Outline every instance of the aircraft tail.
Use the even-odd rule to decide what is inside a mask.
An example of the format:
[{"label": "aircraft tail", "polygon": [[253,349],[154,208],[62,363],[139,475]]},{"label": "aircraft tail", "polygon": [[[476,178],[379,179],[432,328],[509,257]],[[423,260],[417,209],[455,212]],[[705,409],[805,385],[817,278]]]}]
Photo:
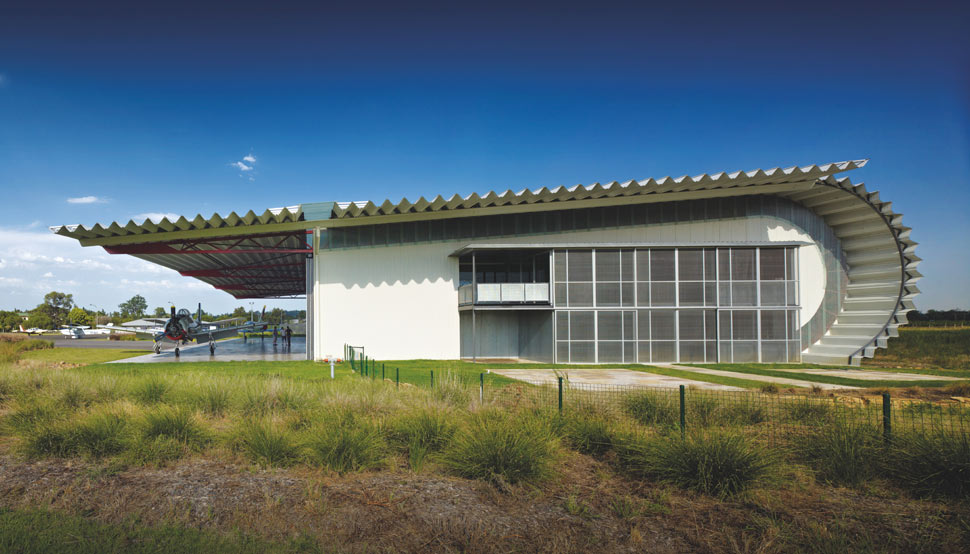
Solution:
[{"label": "aircraft tail", "polygon": [[19,324],[19,329],[21,333],[26,333],[26,331],[21,324],[20,326]]},{"label": "aircraft tail", "polygon": [[197,321],[200,322],[202,321],[202,312],[201,301],[198,305],[197,317]]}]

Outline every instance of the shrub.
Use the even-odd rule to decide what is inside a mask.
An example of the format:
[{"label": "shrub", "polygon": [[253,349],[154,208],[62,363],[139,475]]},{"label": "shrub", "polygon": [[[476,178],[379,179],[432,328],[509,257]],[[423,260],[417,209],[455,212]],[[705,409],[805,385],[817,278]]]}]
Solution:
[{"label": "shrub", "polygon": [[684,488],[695,490],[721,497],[736,494],[769,477],[777,463],[775,457],[742,434],[722,431],[690,434],[686,439],[662,436],[647,438],[638,436],[624,442],[620,457],[627,470],[636,475],[663,480]]},{"label": "shrub", "polygon": [[535,418],[519,417],[493,412],[487,412],[475,416],[467,426],[457,433],[451,445],[445,452],[444,462],[454,471],[464,477],[487,480],[497,480],[513,483],[524,481],[538,481],[548,477],[557,453],[557,439],[548,426]]},{"label": "shrub", "polygon": [[833,483],[855,485],[870,477],[874,473],[873,462],[879,456],[879,430],[867,425],[852,425],[845,422],[840,422],[815,431],[804,437],[800,437],[795,446],[796,453],[808,462],[818,473],[823,480]]},{"label": "shrub", "polygon": [[193,413],[185,409],[175,408],[166,406],[145,413],[140,434],[147,439],[154,439],[160,437],[166,437],[192,447],[198,447],[207,442],[207,437],[204,429]]},{"label": "shrub", "polygon": [[652,392],[639,392],[625,396],[622,401],[625,412],[642,424],[651,425],[672,426],[679,419],[678,410],[673,399],[664,393]]},{"label": "shrub", "polygon": [[279,428],[266,421],[248,420],[243,422],[238,432],[238,443],[242,450],[256,463],[269,466],[287,466],[297,460],[300,454],[300,448],[293,438],[291,433],[284,429]]},{"label": "shrub", "polygon": [[909,488],[918,494],[928,496],[946,496],[959,499],[970,497],[970,437],[965,433],[950,434],[939,432],[912,432],[895,435],[886,458],[886,472],[895,481]]},{"label": "shrub", "polygon": [[139,382],[132,392],[132,396],[138,401],[144,404],[153,404],[162,402],[168,391],[168,384],[153,378]]},{"label": "shrub", "polygon": [[384,459],[386,446],[378,428],[373,423],[361,421],[354,425],[334,425],[321,428],[308,443],[310,461],[342,474],[347,472],[368,469],[380,465]]},{"label": "shrub", "polygon": [[774,383],[765,383],[760,386],[760,391],[765,394],[778,394],[779,390],[778,386]]}]

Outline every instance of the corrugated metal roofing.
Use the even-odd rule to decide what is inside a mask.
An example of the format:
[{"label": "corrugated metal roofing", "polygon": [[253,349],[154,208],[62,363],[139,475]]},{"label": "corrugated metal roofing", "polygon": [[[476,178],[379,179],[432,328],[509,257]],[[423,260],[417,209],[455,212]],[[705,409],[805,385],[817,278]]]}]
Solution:
[{"label": "corrugated metal roofing", "polygon": [[532,190],[527,189],[517,192],[510,190],[500,193],[491,191],[482,196],[476,193],[463,197],[456,194],[447,199],[439,195],[429,201],[423,197],[412,203],[406,197],[394,204],[389,198],[378,205],[370,201],[364,202],[336,203],[333,210],[333,218],[343,218],[443,211],[525,204],[532,204],[601,198],[721,189],[762,184],[778,184],[816,180],[838,173],[865,166],[868,160],[851,160],[841,162],[799,167],[760,169],[749,171],[724,172],[674,178],[668,177],[639,181],[613,182],[604,184],[580,185]]},{"label": "corrugated metal roofing", "polygon": [[[423,197],[413,202],[403,197],[398,203],[387,199],[377,205],[373,201],[334,202],[331,219],[345,219],[372,216],[427,213],[468,209],[561,202],[580,200],[723,189],[765,184],[778,184],[811,181],[864,166],[869,160],[862,159],[815,165],[717,173],[622,182],[598,183],[568,187],[526,189],[516,192],[509,190],[499,193],[491,191],[482,195],[475,193],[465,196],[455,194],[448,198],[439,195],[429,200]],[[113,222],[107,225],[96,224],[88,228],[82,225],[63,225],[50,227],[53,233],[78,239],[94,239],[145,234],[160,234],[165,232],[232,228],[304,221],[303,205],[268,209],[259,215],[251,211],[241,216],[233,212],[223,217],[217,213],[206,219],[200,214],[191,219],[180,217],[174,222],[166,218],[156,223],[148,219],[140,223],[130,219],[127,223]]]}]

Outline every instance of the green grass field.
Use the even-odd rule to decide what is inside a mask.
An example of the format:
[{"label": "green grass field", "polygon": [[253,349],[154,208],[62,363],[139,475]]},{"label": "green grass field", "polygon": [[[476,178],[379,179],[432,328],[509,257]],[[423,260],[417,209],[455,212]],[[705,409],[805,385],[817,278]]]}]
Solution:
[{"label": "green grass field", "polygon": [[[825,397],[688,392],[686,436],[678,431],[677,394],[643,391],[571,396],[560,415],[553,389],[526,385],[489,374],[485,399],[478,399],[479,374],[491,368],[543,366],[417,360],[384,362],[385,380],[399,367],[404,386],[352,373],[345,362],[331,381],[327,364],[308,362],[103,363],[125,351],[58,348],[20,353],[29,363],[0,363],[0,551],[27,552],[488,551],[781,551],[959,551],[970,539],[970,508],[963,499],[970,493],[970,442],[952,433],[939,437],[898,426],[890,444],[872,423],[847,426],[847,412],[876,413],[857,404],[840,405]],[[920,414],[950,421],[970,416],[961,406],[920,404]],[[670,369],[627,366],[635,370],[680,373]]]},{"label": "green grass field", "polygon": [[873,359],[864,361],[862,365],[870,367],[885,367],[918,368],[952,370],[970,370],[970,328],[911,327],[901,327],[897,338],[889,338],[888,349],[878,349]]}]

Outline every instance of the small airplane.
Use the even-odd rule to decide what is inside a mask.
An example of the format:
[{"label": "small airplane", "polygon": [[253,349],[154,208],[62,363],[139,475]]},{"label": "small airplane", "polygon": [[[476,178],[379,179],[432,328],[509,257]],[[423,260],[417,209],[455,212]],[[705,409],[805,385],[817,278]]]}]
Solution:
[{"label": "small airplane", "polygon": [[52,330],[43,329],[34,327],[35,328],[30,328],[26,329],[20,324],[19,329],[19,333],[25,333],[28,335],[38,334],[42,334],[52,332]]},{"label": "small airplane", "polygon": [[153,351],[158,355],[161,351],[162,342],[175,343],[174,353],[176,357],[180,357],[180,347],[194,340],[198,343],[208,341],[210,354],[215,354],[215,341],[219,339],[237,335],[242,330],[255,332],[260,325],[264,331],[268,325],[262,323],[262,314],[259,321],[249,321],[241,325],[221,327],[219,325],[224,323],[236,321],[242,318],[233,318],[210,322],[202,321],[202,309],[200,303],[195,320],[187,309],[176,310],[173,305],[171,309],[171,316],[165,324],[161,331],[155,332],[135,331],[136,336],[154,339]]},{"label": "small airplane", "polygon": [[112,334],[113,331],[124,331],[123,329],[110,326],[99,326],[93,329],[89,326],[72,324],[68,324],[61,329],[60,333],[74,339],[80,339],[93,336],[103,336]]}]

